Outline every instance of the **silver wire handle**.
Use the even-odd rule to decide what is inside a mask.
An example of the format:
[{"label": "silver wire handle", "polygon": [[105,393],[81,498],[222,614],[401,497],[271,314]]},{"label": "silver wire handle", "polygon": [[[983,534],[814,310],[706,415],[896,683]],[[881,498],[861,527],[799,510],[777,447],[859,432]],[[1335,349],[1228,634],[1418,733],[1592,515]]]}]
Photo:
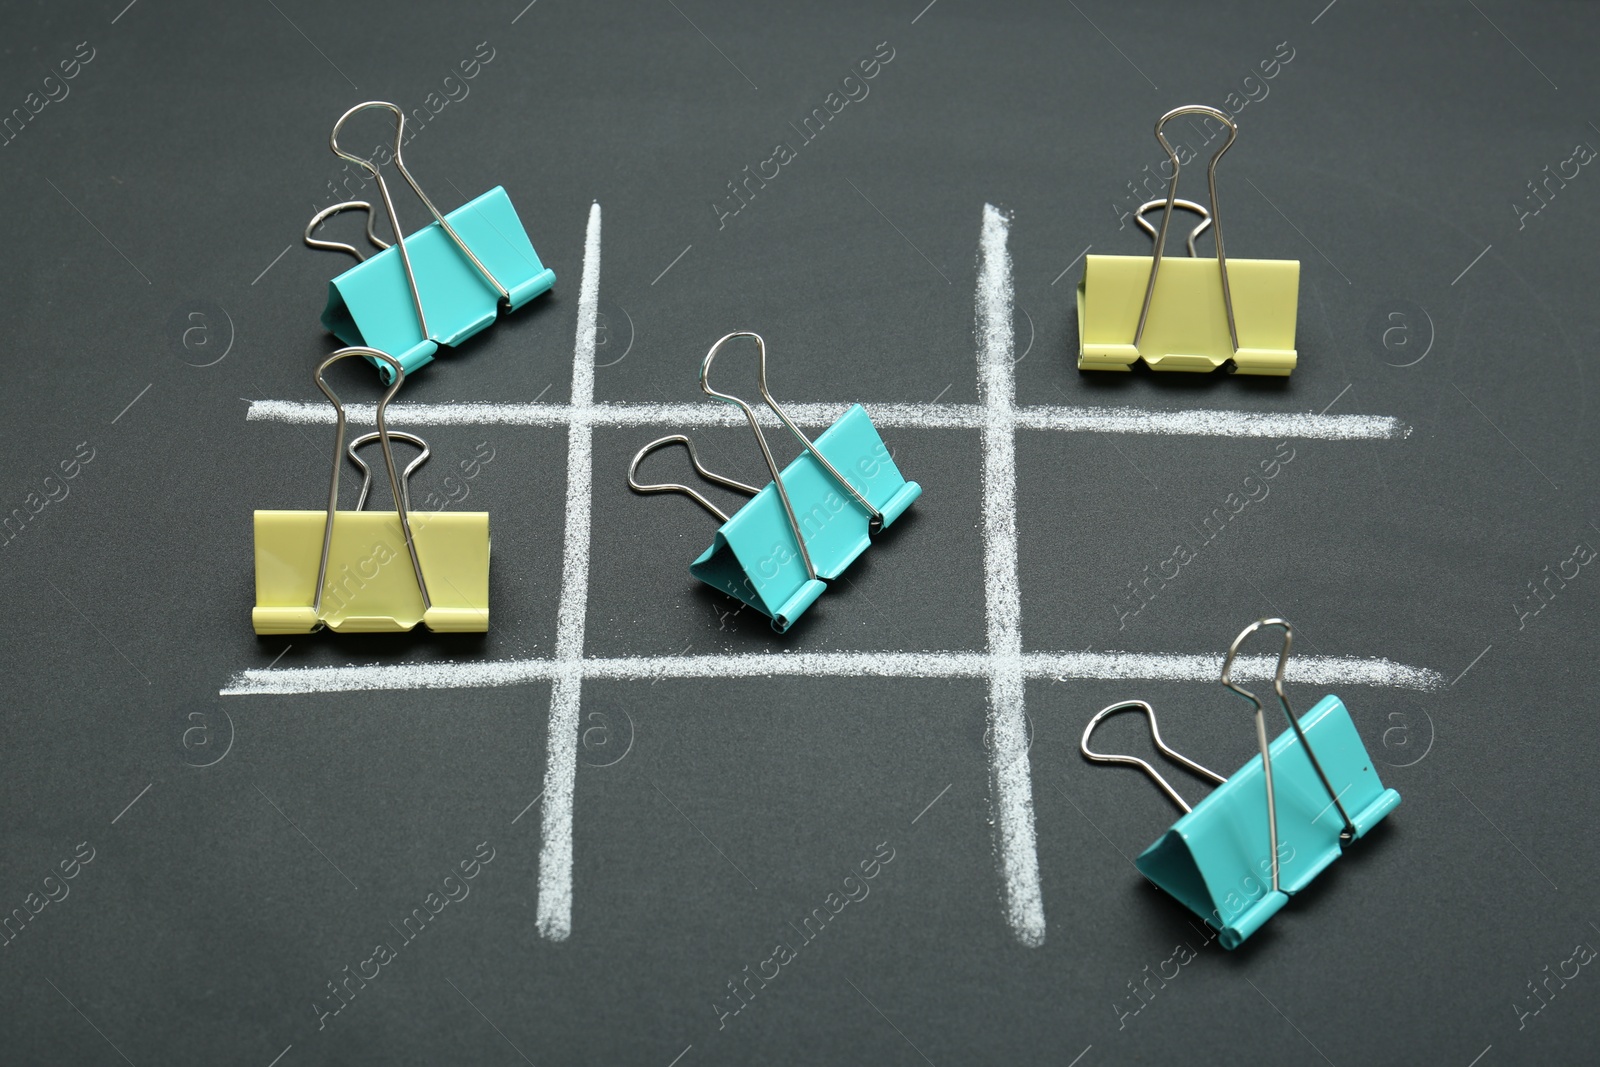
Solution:
[{"label": "silver wire handle", "polygon": [[1177,154],[1163,135],[1163,127],[1170,119],[1192,114],[1208,116],[1220,120],[1229,130],[1229,137],[1212,157],[1208,166],[1208,186],[1211,203],[1210,214],[1215,230],[1215,237],[1225,308],[1233,349],[1236,355],[1239,347],[1224,247],[1215,177],[1217,163],[1235,141],[1238,131],[1236,123],[1223,111],[1204,105],[1186,105],[1169,111],[1158,119],[1155,126],[1155,136],[1167,153],[1173,168],[1166,205],[1159,232],[1156,237],[1151,268],[1133,344],[1137,349],[1146,326],[1162,258],[1168,229],[1177,200],[1177,190],[1180,166]]},{"label": "silver wire handle", "polygon": [[352,356],[362,356],[383,361],[391,366],[396,376],[378,403],[375,417],[377,432],[402,530],[425,611],[432,606],[409,522],[407,500],[397,476],[385,415],[387,405],[403,383],[405,376],[404,368],[397,359],[376,349],[365,347],[347,347],[332,354],[316,368],[314,382],[336,408],[336,434],[329,494],[313,611],[320,621],[323,592],[328,568],[335,517],[338,507],[338,490],[345,445],[347,417],[342,403],[323,378],[324,371],[337,361]]},{"label": "silver wire handle", "polygon": [[1224,662],[1221,679],[1223,685],[1252,703],[1260,752],[1262,756],[1271,847],[1272,887],[1275,892],[1280,889],[1277,824],[1271,756],[1262,703],[1253,693],[1231,681],[1231,671],[1240,647],[1248,636],[1265,627],[1280,627],[1284,635],[1274,677],[1274,690],[1293,731],[1309,759],[1314,770],[1344,822],[1345,828],[1340,834],[1341,841],[1348,842],[1356,837],[1356,828],[1320,764],[1289,703],[1284,690],[1284,676],[1292,642],[1292,626],[1284,619],[1270,618],[1256,621],[1248,626],[1234,639]]},{"label": "silver wire handle", "polygon": [[510,293],[478,258],[434,204],[408,170],[402,159],[405,119],[404,112],[394,104],[382,101],[368,101],[350,108],[335,123],[329,138],[330,149],[340,158],[364,166],[376,180],[401,256],[422,334],[431,340],[412,264],[390,191],[375,162],[344,151],[338,144],[338,136],[345,122],[360,111],[371,109],[387,110],[395,116],[397,123],[393,152],[396,168],[457,247],[466,255],[480,273],[497,291],[504,305],[509,307]]},{"label": "silver wire handle", "polygon": [[309,221],[304,232],[304,241],[310,247],[322,250],[347,252],[360,261],[364,261],[366,257],[356,246],[345,243],[320,239],[313,236],[316,230],[326,221],[335,215],[347,210],[363,210],[367,216],[365,230],[368,241],[381,251],[391,246],[376,235],[373,228],[376,218],[370,203],[365,201],[348,201],[329,206],[316,213]]},{"label": "silver wire handle", "polygon": [[1223,784],[1226,779],[1166,745],[1160,734],[1154,710],[1150,704],[1141,700],[1129,700],[1113,704],[1096,713],[1087,724],[1080,741],[1080,750],[1087,759],[1094,762],[1129,765],[1143,770],[1185,815],[1193,809],[1162,775],[1147,761],[1130,755],[1099,753],[1089,749],[1089,738],[1104,719],[1125,710],[1135,709],[1142,710],[1148,719],[1153,742],[1161,753],[1193,771],[1210,779],[1217,784]]},{"label": "silver wire handle", "polygon": [[[1191,258],[1197,258],[1195,242],[1212,224],[1212,217],[1210,212],[1205,206],[1193,201],[1179,198],[1173,201],[1173,206],[1191,211],[1201,216],[1201,221],[1190,233],[1187,240],[1187,248]],[[1152,209],[1166,205],[1166,200],[1152,200],[1144,203],[1134,213],[1135,223],[1152,237],[1156,239],[1158,231],[1144,215]],[[350,246],[340,246],[348,250]]]},{"label": "silver wire handle", "polygon": [[[409,490],[409,480],[414,471],[430,458],[431,450],[425,441],[416,435],[401,431],[389,431],[389,437],[407,442],[421,449],[420,454],[406,467],[401,476],[400,485],[405,511],[410,511]],[[363,435],[350,442],[347,451],[348,458],[362,471],[362,485],[355,510],[363,510],[371,485],[371,470],[358,454],[358,449],[379,439],[379,434],[375,431]]]},{"label": "silver wire handle", "polygon": [[631,489],[641,494],[677,492],[688,496],[723,523],[729,522],[729,516],[694,489],[681,483],[664,483],[642,484],[637,479],[637,469],[646,456],[655,451],[674,444],[682,444],[688,452],[691,463],[697,473],[708,480],[728,488],[754,496],[759,492],[757,488],[710,471],[700,463],[693,441],[684,434],[675,434],[660,438],[645,445],[634,457],[628,470],[628,483]]}]

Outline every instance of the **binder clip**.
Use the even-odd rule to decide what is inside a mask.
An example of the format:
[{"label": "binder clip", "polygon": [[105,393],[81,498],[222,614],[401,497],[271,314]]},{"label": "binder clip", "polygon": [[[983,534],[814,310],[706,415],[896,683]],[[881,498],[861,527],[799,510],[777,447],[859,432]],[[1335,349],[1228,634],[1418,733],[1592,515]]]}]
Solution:
[{"label": "binder clip", "polygon": [[[375,162],[342,150],[337,139],[345,122],[360,111],[373,108],[391,110],[397,121],[393,158],[396,167],[435,220],[391,247],[372,233],[372,205],[359,200],[331,206],[313,216],[304,235],[308,246],[352,253],[359,263],[330,281],[327,305],[321,316],[322,325],[347,345],[371,347],[390,353],[407,374],[430,362],[440,346],[453,346],[491,326],[500,310],[514,311],[553,286],[555,273],[542,265],[504,188],[498,186],[448,213],[442,215],[403,163],[405,114],[392,103],[373,101],[354,106],[337,120],[328,141],[336,156],[364,167],[376,181],[393,235],[403,234],[390,191]],[[367,238],[381,250],[368,258],[351,245],[317,240],[311,235],[329,216],[355,207],[368,211]],[[389,365],[373,359],[386,383],[393,380]]]},{"label": "binder clip", "polygon": [[[1398,792],[1384,787],[1343,703],[1329,694],[1297,720],[1284,693],[1284,673],[1292,639],[1291,625],[1279,618],[1253,622],[1233,642],[1223,667],[1222,683],[1254,704],[1259,755],[1227,779],[1169,748],[1161,737],[1152,706],[1144,701],[1123,701],[1101,710],[1088,723],[1079,746],[1089,761],[1132,765],[1144,771],[1185,814],[1135,861],[1139,871],[1219,931],[1224,948],[1235,949],[1333,861],[1351,841],[1363,836],[1401,802]],[[1149,720],[1153,743],[1161,753],[1218,785],[1193,809],[1152,765],[1134,756],[1097,753],[1088,748],[1091,734],[1105,718],[1128,709],[1142,710]],[[1280,626],[1285,635],[1273,685],[1291,728],[1268,744],[1263,705],[1255,695],[1231,681],[1231,670],[1241,642],[1258,628]]]},{"label": "binder clip", "polygon": [[[421,622],[434,632],[482,632],[488,629],[488,568],[490,543],[487,512],[433,512],[413,522],[406,480],[429,456],[427,445],[414,435],[388,431],[384,409],[405,379],[404,369],[395,358],[371,348],[353,347],[339,350],[322,362],[313,379],[338,412],[334,456],[327,511],[255,511],[254,518],[256,601],[251,620],[257,634],[304,634],[326,627],[338,632],[404,632]],[[376,431],[351,442],[349,456],[363,472],[363,485],[355,511],[338,511],[340,469],[345,455],[346,413],[338,397],[323,380],[323,372],[336,361],[356,354],[390,365],[393,380],[377,406]],[[355,451],[375,439],[380,445],[397,511],[364,511],[372,473]],[[391,443],[396,437],[419,446],[423,451],[398,478]]]},{"label": "binder clip", "polygon": [[[738,407],[747,419],[773,480],[759,489],[712,472],[700,464],[691,439],[678,433],[648,443],[634,456],[627,475],[630,487],[638,493],[679,492],[689,496],[721,522],[711,546],[689,566],[693,576],[768,615],[775,631],[783,634],[827,588],[825,581],[837,578],[872,543],[870,538],[893,523],[921,495],[921,486],[904,478],[863,407],[855,403],[813,442],[793,422],[767,389],[765,341],[753,331],[735,331],[715,342],[702,363],[700,386],[709,397]],[[759,358],[758,382],[763,401],[804,448],[781,473],[752,407],[743,399],[714,389],[708,382],[713,362],[725,343],[743,336],[755,340]],[[638,465],[652,452],[672,444],[683,444],[697,473],[708,480],[752,497],[730,517],[691,487],[677,483],[641,484],[637,479]]]},{"label": "binder clip", "polygon": [[[1160,371],[1209,372],[1223,366],[1231,373],[1286,376],[1294,370],[1299,261],[1230,259],[1225,254],[1215,182],[1216,164],[1237,138],[1237,126],[1225,112],[1194,104],[1169,111],[1156,122],[1155,135],[1172,162],[1168,198],[1142,205],[1135,218],[1155,239],[1152,257],[1088,255],[1077,296],[1080,329],[1079,370],[1127,371],[1141,358],[1150,369]],[[1228,137],[1207,166],[1211,211],[1177,197],[1180,163],[1162,131],[1169,119],[1196,114],[1220,121],[1228,130]],[[1190,259],[1164,260],[1165,242],[1175,206],[1199,211],[1204,219],[1189,238]],[[1195,258],[1194,238],[1207,228],[1215,229],[1216,260]],[[1158,232],[1152,229],[1142,215],[1157,203],[1166,205]]]}]

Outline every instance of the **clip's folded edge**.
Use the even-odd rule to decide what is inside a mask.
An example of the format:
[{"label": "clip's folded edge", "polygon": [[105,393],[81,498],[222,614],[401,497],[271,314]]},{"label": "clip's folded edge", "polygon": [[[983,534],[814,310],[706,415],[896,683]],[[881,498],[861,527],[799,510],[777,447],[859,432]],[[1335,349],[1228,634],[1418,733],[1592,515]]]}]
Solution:
[{"label": "clip's folded edge", "polygon": [[883,518],[883,529],[886,529],[910,507],[921,496],[922,490],[920,484],[914,481],[906,480],[890,499],[879,507]]},{"label": "clip's folded edge", "polygon": [[454,607],[435,605],[424,612],[422,623],[430,632],[441,633],[464,633],[487,632],[489,620],[488,608],[462,607]]},{"label": "clip's folded edge", "polygon": [[1231,920],[1218,931],[1219,940],[1225,949],[1235,949],[1253,934],[1288,903],[1289,897],[1286,892],[1268,890],[1261,898]]},{"label": "clip's folded edge", "polygon": [[1298,354],[1296,349],[1270,349],[1242,348],[1234,355],[1235,372],[1263,376],[1289,376],[1297,365]]},{"label": "clip's folded edge", "polygon": [[[1219,931],[1224,948],[1236,947],[1343,853],[1338,826],[1321,822],[1334,805],[1318,803],[1326,794],[1292,730],[1285,730],[1270,745],[1284,834],[1278,850],[1288,847],[1290,855],[1278,857],[1283,870],[1282,893],[1270,890],[1271,857],[1256,857],[1265,826],[1263,770],[1259,753],[1174,824],[1134,861],[1141,873]],[[1298,720],[1324,767],[1344,786],[1337,791],[1357,812],[1351,817],[1360,838],[1400,804],[1400,793],[1383,785],[1342,701],[1330,694]]]},{"label": "clip's folded edge", "polygon": [[[345,270],[329,282],[327,303],[320,319],[324,327],[346,344],[377,348],[393,354],[408,374],[432,360],[441,345],[453,346],[489,327],[498,318],[499,302],[489,284],[435,220],[406,236],[404,246],[411,256],[419,293],[436,322],[430,337],[422,334],[398,248],[392,245]],[[504,187],[497,186],[444,215],[477,257],[508,280],[509,310],[515,311],[554,287],[556,274],[542,264]],[[387,383],[394,377],[390,366],[372,359]],[[441,314],[440,302],[453,302],[456,314]]]},{"label": "clip's folded edge", "polygon": [[785,633],[799,618],[827,589],[826,583],[818,579],[807,579],[791,597],[770,614],[774,629],[780,633]]},{"label": "clip's folded edge", "polygon": [[315,610],[310,607],[263,607],[258,604],[252,608],[251,618],[253,631],[259,635],[290,635],[311,633],[318,628],[319,622]]},{"label": "clip's folded edge", "polygon": [[1384,789],[1372,802],[1357,811],[1351,813],[1351,819],[1356,831],[1355,837],[1359,839],[1365,835],[1401,804],[1401,796],[1396,789],[1389,787]]}]

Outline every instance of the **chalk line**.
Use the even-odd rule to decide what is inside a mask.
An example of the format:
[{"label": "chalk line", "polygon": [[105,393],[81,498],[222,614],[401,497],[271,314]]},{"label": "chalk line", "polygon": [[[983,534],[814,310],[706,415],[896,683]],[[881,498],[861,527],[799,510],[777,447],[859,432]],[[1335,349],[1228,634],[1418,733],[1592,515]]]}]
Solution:
[{"label": "chalk line", "polygon": [[1021,608],[1016,521],[1016,440],[1013,410],[1015,388],[1013,318],[1014,294],[1011,262],[1007,245],[1009,221],[996,207],[986,204],[983,210],[975,301],[978,385],[986,419],[982,432],[983,474],[982,533],[984,552],[987,638],[990,651],[989,700],[991,795],[1007,920],[1016,938],[1033,948],[1045,941],[1045,921],[1040,883],[1024,703],[1025,677],[1021,661]]},{"label": "chalk line", "polygon": [[[1218,684],[1223,660],[1221,654],[1155,654],[1108,651],[1104,652],[1024,653],[1025,667],[1029,677],[1063,680],[1123,680],[1201,682]],[[1402,664],[1380,657],[1295,655],[1285,669],[1286,682],[1294,685],[1324,687],[1331,690],[1354,685],[1430,692],[1445,687],[1446,675],[1433,669]],[[1241,680],[1265,681],[1274,678],[1277,655],[1239,656],[1234,673]],[[1308,707],[1316,698],[1304,701]]]},{"label": "chalk line", "polygon": [[[1407,437],[1412,429],[1400,419],[1378,415],[1252,412],[1212,409],[1169,411],[1114,407],[1041,405],[1011,407],[1009,416],[1015,429],[1081,433],[1345,440],[1392,440]],[[558,427],[582,421],[595,426],[620,427],[644,426],[697,427],[746,425],[738,408],[707,402],[616,402],[585,405],[527,402],[394,403],[387,410],[394,426],[459,426],[502,425]],[[983,405],[863,401],[875,424],[884,428],[941,429],[981,429],[994,424],[995,414]],[[324,401],[254,400],[246,412],[246,420],[306,425],[333,424],[336,412]],[[785,403],[785,408],[799,424],[815,427],[827,427],[850,405],[837,402]],[[360,426],[373,424],[375,404],[346,404],[349,421]],[[756,414],[765,426],[780,427],[777,417],[763,407]]]},{"label": "chalk line", "polygon": [[[577,737],[583,672],[582,661],[588,594],[592,493],[592,427],[586,419],[576,418],[569,423],[568,470],[562,581],[557,620],[557,631],[541,823],[542,836],[536,925],[542,936],[559,942],[571,936],[574,798]],[[581,412],[592,405],[601,247],[601,207],[593,203],[588,218],[578,309],[571,391],[571,409]]]},{"label": "chalk line", "polygon": [[1015,408],[1016,428],[1075,432],[1194,436],[1293,438],[1337,440],[1377,440],[1406,438],[1412,429],[1395,417],[1366,415],[1321,415],[1310,413],[1269,413],[1220,410],[1157,411],[1125,408],[1063,407],[1036,406]]},{"label": "chalk line", "polygon": [[[753,653],[680,656],[593,657],[566,668],[551,658],[361,666],[248,669],[235,673],[219,696],[288,695],[391,690],[494,688],[549,681],[563,670],[579,670],[585,679],[660,681],[678,679],[802,677],[880,677],[922,679],[987,678],[998,657],[979,651]],[[1062,680],[1121,680],[1218,683],[1222,655],[1076,651],[1072,652],[1024,652],[1004,669],[1020,669],[1027,678]],[[1446,677],[1440,672],[1376,657],[1298,655],[1289,662],[1286,677],[1291,684],[1337,688],[1355,686],[1430,691],[1445,688]],[[1242,680],[1269,681],[1275,668],[1276,655],[1240,656],[1234,673]]]}]

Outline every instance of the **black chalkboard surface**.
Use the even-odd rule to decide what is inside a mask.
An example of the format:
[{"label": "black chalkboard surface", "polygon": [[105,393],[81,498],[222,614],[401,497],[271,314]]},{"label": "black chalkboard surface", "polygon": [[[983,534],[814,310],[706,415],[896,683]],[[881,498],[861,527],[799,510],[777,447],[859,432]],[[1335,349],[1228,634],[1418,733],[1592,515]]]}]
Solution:
[{"label": "black chalkboard surface", "polygon": [[[1595,9],[1550,3],[931,4],[536,3],[206,5],[119,1],[8,9],[0,93],[5,383],[0,395],[4,863],[0,1046],[5,1063],[906,1063],[1565,1063],[1588,1059],[1597,1002],[1595,632],[1600,513],[1594,487],[1596,152]],[[333,427],[311,370],[338,345],[319,324],[328,280],[351,261],[301,244],[311,213],[375,189],[326,148],[332,121],[361,100],[392,100],[409,114],[406,164],[443,211],[503,185],[556,287],[411,377],[390,415],[433,450],[411,484],[414,506],[490,513],[492,623],[487,634],[254,634],[252,511],[323,507]],[[1228,774],[1256,751],[1248,707],[1216,682],[1220,656],[1243,625],[1273,615],[1297,626],[1287,692],[1300,711],[1336,692],[1401,806],[1235,952],[1131,865],[1178,812],[1137,772],[1088,764],[1076,749],[1089,716],[1118,699],[1150,701],[1173,748]],[[922,497],[785,635],[687,573],[717,524],[684,498],[630,493],[627,461],[655,436],[691,433],[708,468],[764,485],[765,465],[738,413],[698,391],[698,363],[713,340],[745,328],[766,338],[771,390],[812,433],[859,400]],[[1241,132],[1216,174],[1231,257],[1299,260],[1298,367],[1291,377],[1078,372],[1076,288],[1085,255],[1148,255],[1133,210],[1164,192],[1156,116],[1187,102],[1226,108]],[[379,385],[350,359],[328,373],[364,432]],[[1138,717],[1117,715],[1096,738],[1102,747],[1157,758]],[[749,349],[728,352],[723,387],[756,396]],[[429,217],[391,168],[403,227]],[[346,143],[377,146],[391,134],[364,114]],[[687,470],[680,453],[651,457],[651,477]],[[1204,200],[1203,165],[1190,165],[1182,195]],[[1206,783],[1161,764],[1191,801]],[[327,233],[356,241],[361,221],[344,214]]]}]

